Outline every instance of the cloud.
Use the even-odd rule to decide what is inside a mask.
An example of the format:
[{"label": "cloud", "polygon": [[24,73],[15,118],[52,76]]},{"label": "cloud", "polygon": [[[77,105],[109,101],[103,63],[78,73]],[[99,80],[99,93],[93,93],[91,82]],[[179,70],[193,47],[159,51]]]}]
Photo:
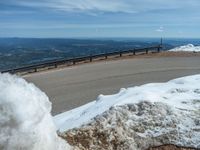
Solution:
[{"label": "cloud", "polygon": [[[20,22],[19,23],[15,23],[9,22],[11,23],[0,23],[0,27],[2,28],[11,29],[9,28],[22,29],[63,29],[94,29],[99,28],[97,29],[104,28],[126,28],[149,27],[150,25],[144,24],[137,23],[131,24],[123,24],[119,23],[115,24],[110,23],[92,24],[83,24],[85,23],[77,24],[65,24],[51,23],[51,24],[47,22],[48,23],[37,22],[37,24],[33,24],[32,22],[28,23],[25,24]],[[151,26],[151,27],[155,27],[157,25],[152,25]]]},{"label": "cloud", "polygon": [[156,28],[156,32],[164,32],[164,27],[160,26],[157,30]]},{"label": "cloud", "polygon": [[[54,36],[58,36],[65,33],[68,35],[75,35],[79,33],[74,29],[79,29],[79,32],[88,36],[89,29],[93,30],[96,28],[106,30],[110,34],[114,35],[124,33],[124,35],[129,35],[128,29],[136,36],[140,36],[143,31],[145,36],[155,32],[160,33],[165,32],[166,36],[171,36],[177,34],[177,30],[180,29],[184,32],[184,36],[190,36],[194,34],[199,36],[198,27],[200,23],[200,10],[199,12],[200,4],[199,0],[191,0],[187,1],[179,0],[136,0],[96,0],[29,0],[0,0],[0,17],[1,21],[0,25],[1,29],[1,36],[13,35],[16,31],[16,35],[23,33],[29,36],[33,34],[37,31],[46,34],[54,33]],[[166,33],[165,29],[161,25],[168,29]]]},{"label": "cloud", "polygon": [[138,1],[134,0],[86,0],[36,0],[32,1],[22,0],[15,1],[17,0],[2,0],[0,3],[1,4],[15,5],[27,7],[39,8],[57,10],[69,12],[109,12],[114,13],[118,12],[129,13],[134,13],[147,11],[165,9],[172,9],[185,8],[194,7],[198,8],[200,5],[199,1],[197,0],[184,1],[180,0],[170,0],[166,1],[160,0],[153,0],[155,1],[149,0],[142,0]]},{"label": "cloud", "polygon": [[25,7],[39,8],[48,9],[58,10],[62,11],[73,12],[91,12],[95,11],[104,12],[125,12],[130,13],[134,12],[128,3],[125,2],[121,0],[109,0],[111,1],[104,0],[98,1],[100,0],[72,0],[74,1],[68,0],[38,0],[32,1],[20,0],[16,2],[17,1],[12,0],[8,0],[8,2],[2,1],[4,2],[0,2],[1,3],[8,4],[12,4]]}]

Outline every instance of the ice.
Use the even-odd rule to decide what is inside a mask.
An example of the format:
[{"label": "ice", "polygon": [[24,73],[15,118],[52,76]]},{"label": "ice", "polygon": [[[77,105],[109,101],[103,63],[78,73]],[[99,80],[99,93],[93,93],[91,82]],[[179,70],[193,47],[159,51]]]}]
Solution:
[{"label": "ice", "polygon": [[174,48],[174,49],[169,50],[169,51],[173,51],[177,52],[178,51],[182,51],[195,52],[200,52],[200,46],[194,46],[193,44],[189,44],[187,45],[186,45]]},{"label": "ice", "polygon": [[56,128],[51,115],[51,104],[47,96],[31,83],[27,83],[25,80],[18,77],[7,74],[0,74],[0,135],[0,149],[3,150],[65,150],[70,149],[66,142],[62,140],[58,137],[56,132]]}]

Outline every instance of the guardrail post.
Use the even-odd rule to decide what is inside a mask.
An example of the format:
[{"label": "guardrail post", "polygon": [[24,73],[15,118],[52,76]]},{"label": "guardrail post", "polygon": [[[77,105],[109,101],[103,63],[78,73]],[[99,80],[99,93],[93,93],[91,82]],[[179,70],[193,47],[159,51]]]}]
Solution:
[{"label": "guardrail post", "polygon": [[34,72],[37,72],[37,68],[34,68]]},{"label": "guardrail post", "polygon": [[106,60],[108,57],[106,53],[105,58]]},{"label": "guardrail post", "polygon": [[105,59],[109,58],[108,57],[107,55],[107,51],[105,51]]},{"label": "guardrail post", "polygon": [[133,53],[134,56],[136,53],[134,48]]},{"label": "guardrail post", "polygon": [[120,49],[120,57],[122,57],[122,51]]},{"label": "guardrail post", "polygon": [[148,48],[146,48],[146,54],[148,54]]},{"label": "guardrail post", "polygon": [[73,65],[77,64],[76,63],[75,59],[73,59]]},{"label": "guardrail post", "polygon": [[160,45],[157,49],[158,54],[160,51]]},{"label": "guardrail post", "polygon": [[55,64],[55,68],[57,68],[57,64]]}]

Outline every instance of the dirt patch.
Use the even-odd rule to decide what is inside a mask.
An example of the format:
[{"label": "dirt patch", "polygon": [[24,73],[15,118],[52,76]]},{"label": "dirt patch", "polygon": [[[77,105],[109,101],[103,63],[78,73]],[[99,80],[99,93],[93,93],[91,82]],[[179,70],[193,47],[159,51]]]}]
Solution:
[{"label": "dirt patch", "polygon": [[125,145],[125,140],[124,142],[117,137],[117,135],[109,141],[108,139],[109,135],[108,136],[109,132],[103,131],[93,128],[94,129],[87,129],[89,130],[82,129],[84,130],[79,130],[77,134],[75,134],[68,132],[64,134],[60,134],[60,136],[64,139],[71,145],[75,147],[75,149],[86,150],[112,150],[110,149],[115,150],[126,149],[129,147]]},{"label": "dirt patch", "polygon": [[[94,130],[92,133],[92,136],[88,136],[88,131],[84,130],[80,130],[78,134],[74,135],[69,133],[64,134],[60,134],[60,136],[66,140],[69,144],[75,147],[75,149],[86,150],[110,150],[110,145],[112,145],[112,149],[115,150],[119,150],[126,149],[124,144],[126,143],[117,139],[117,137],[115,137],[115,140],[110,141],[110,144],[106,139],[108,135],[104,132],[99,132],[98,130]],[[146,150],[198,150],[193,148],[182,147],[174,145],[160,145],[162,146],[152,147],[151,147]],[[91,146],[93,139],[92,137],[94,137],[98,140],[95,141],[99,141],[94,145],[98,145],[98,147],[96,146]]]},{"label": "dirt patch", "polygon": [[150,150],[196,150],[192,148],[187,148],[181,147],[174,145],[161,145],[163,146],[154,147],[147,149]]}]

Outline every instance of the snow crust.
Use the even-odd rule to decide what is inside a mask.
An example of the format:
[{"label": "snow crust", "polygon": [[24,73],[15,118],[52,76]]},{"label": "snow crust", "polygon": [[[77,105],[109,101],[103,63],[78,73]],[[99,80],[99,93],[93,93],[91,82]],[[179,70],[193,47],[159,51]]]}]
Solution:
[{"label": "snow crust", "polygon": [[[147,147],[153,143],[171,144],[175,144],[183,146],[191,146],[196,148],[200,148],[200,79],[200,75],[195,75],[191,76],[179,78],[165,83],[153,83],[121,90],[118,94],[105,96],[101,95],[97,98],[97,100],[75,109],[58,115],[53,118],[58,128],[61,132],[66,131],[73,132],[73,127],[76,134],[76,130],[92,128],[96,127],[102,131],[105,131],[111,135],[112,130],[117,129],[116,133],[122,129],[122,132],[112,137],[120,137],[126,141],[130,142],[126,144],[135,147],[146,143]],[[119,120],[121,120],[121,128],[119,128]],[[130,135],[131,131],[135,132],[126,138],[126,135]],[[132,142],[133,146],[131,143],[131,139],[138,142]],[[142,140],[143,144],[141,144]]]},{"label": "snow crust", "polygon": [[47,96],[36,87],[32,84],[28,83],[23,79],[7,74],[0,74],[0,135],[0,149],[3,150],[61,150],[65,149],[65,150],[70,148],[66,143],[58,137],[56,132],[56,128],[51,115],[51,104]]},{"label": "snow crust", "polygon": [[175,51],[173,52],[182,51],[195,52],[200,52],[200,46],[194,46],[193,44],[190,44],[186,45],[174,48],[175,49],[168,50],[171,51]]}]

